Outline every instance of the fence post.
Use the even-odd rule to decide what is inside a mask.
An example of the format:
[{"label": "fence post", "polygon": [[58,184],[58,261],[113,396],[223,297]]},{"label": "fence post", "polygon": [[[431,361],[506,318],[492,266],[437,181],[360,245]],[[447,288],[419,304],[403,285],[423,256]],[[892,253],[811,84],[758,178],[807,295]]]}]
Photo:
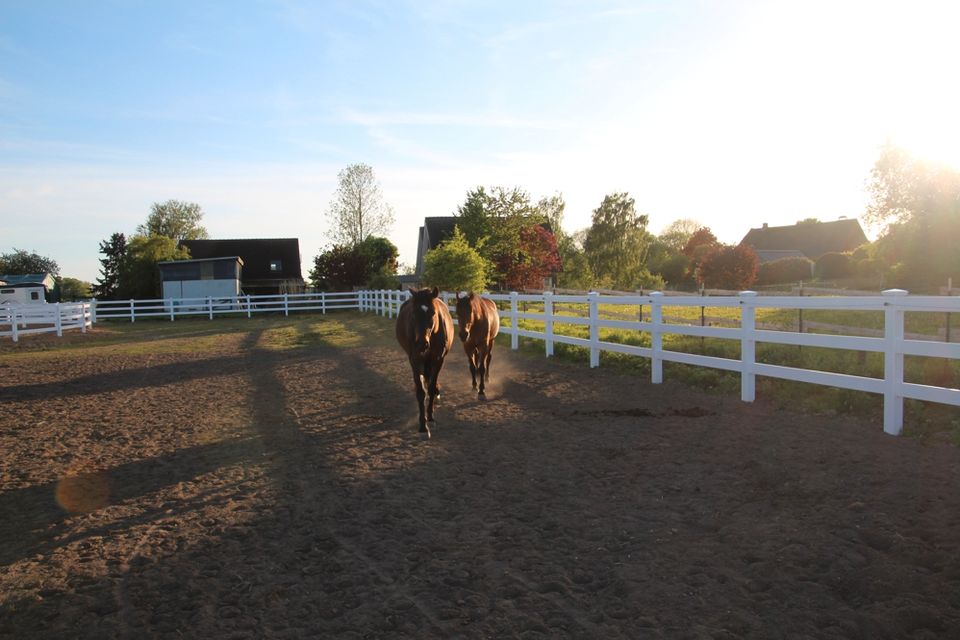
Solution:
[{"label": "fence post", "polygon": [[91,315],[91,324],[96,323],[96,309],[97,299],[92,297],[90,305]]},{"label": "fence post", "polygon": [[326,313],[326,293],[324,292],[320,292],[321,300],[321,311],[324,316]]},{"label": "fence post", "polygon": [[172,298],[168,300],[170,315],[170,320],[172,323],[175,319],[175,299]]},{"label": "fence post", "polygon": [[510,291],[510,313],[512,334],[511,337],[511,349],[516,350],[519,348],[518,319],[517,315],[518,303],[518,293],[514,291]]},{"label": "fence post", "polygon": [[62,337],[62,326],[61,307],[58,301],[55,308],[55,325],[56,333],[58,337]]},{"label": "fence post", "polygon": [[208,315],[208,319],[211,320],[213,319],[213,313],[212,298],[211,296],[207,296]]},{"label": "fence post", "polygon": [[12,342],[18,342],[19,336],[18,337],[19,329],[18,324],[16,316],[16,308],[12,305],[9,306],[10,312],[10,316],[12,336]]},{"label": "fence post", "polygon": [[599,366],[600,355],[599,336],[599,317],[598,300],[599,294],[594,291],[588,293],[590,342],[590,367],[595,368]]},{"label": "fence post", "polygon": [[131,323],[135,322],[135,318],[134,299],[130,299],[129,302]]},{"label": "fence post", "polygon": [[755,401],[756,376],[754,369],[756,354],[756,313],[755,298],[758,294],[754,291],[741,291],[739,295],[741,300],[741,400],[745,402],[751,402]]},{"label": "fence post", "polygon": [[904,357],[903,350],[905,314],[897,303],[897,299],[908,295],[908,291],[900,289],[890,289],[882,292],[883,296],[891,299],[884,302],[885,308],[884,336],[885,340],[884,365],[885,390],[884,395],[884,431],[891,435],[900,435],[903,425],[903,398],[902,391],[904,368]]},{"label": "fence post", "polygon": [[651,361],[651,382],[654,384],[659,384],[663,382],[662,337],[661,328],[663,321],[663,303],[664,293],[657,291],[650,293],[651,315],[651,348],[652,352]]},{"label": "fence post", "polygon": [[248,318],[251,318],[252,311],[251,308],[251,301],[250,296],[251,295],[247,294],[246,295],[247,314]]},{"label": "fence post", "polygon": [[[81,332],[86,334],[87,326],[87,310],[92,309],[92,305],[88,303],[80,303],[81,317]],[[92,320],[91,325],[92,327]]]},{"label": "fence post", "polygon": [[554,355],[553,334],[553,293],[549,291],[544,291],[544,298],[545,336],[545,345],[546,357],[551,357]]},{"label": "fence post", "polygon": [[286,291],[283,295],[284,307],[284,312],[285,316],[289,316],[289,301],[288,294]]}]

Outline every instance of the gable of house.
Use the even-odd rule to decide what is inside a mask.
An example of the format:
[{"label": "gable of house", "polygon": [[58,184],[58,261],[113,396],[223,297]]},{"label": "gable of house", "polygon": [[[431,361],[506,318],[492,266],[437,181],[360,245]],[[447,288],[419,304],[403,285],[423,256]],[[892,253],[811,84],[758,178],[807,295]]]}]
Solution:
[{"label": "gable of house", "polygon": [[[799,252],[813,261],[826,253],[850,251],[868,241],[857,219],[842,219],[833,222],[800,223],[788,226],[752,228],[739,244],[751,246],[757,253],[768,251],[767,255],[775,255],[771,252]],[[779,254],[782,258],[788,254]]]}]

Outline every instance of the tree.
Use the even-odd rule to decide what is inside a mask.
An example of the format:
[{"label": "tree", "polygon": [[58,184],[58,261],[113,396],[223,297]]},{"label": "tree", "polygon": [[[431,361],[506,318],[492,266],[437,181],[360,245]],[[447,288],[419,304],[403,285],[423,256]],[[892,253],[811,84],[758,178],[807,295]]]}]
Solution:
[{"label": "tree", "polygon": [[639,285],[650,274],[644,267],[647,248],[652,238],[647,231],[648,217],[636,213],[634,200],[626,193],[616,193],[605,196],[600,206],[593,212],[592,221],[584,242],[584,249],[592,271],[600,284],[623,289],[631,289]]},{"label": "tree", "polygon": [[320,289],[330,291],[348,291],[357,286],[363,285],[369,277],[369,258],[361,251],[359,246],[349,246],[342,244],[335,244],[329,249],[316,256],[314,260],[314,266],[309,275],[314,286]]},{"label": "tree", "polygon": [[697,221],[690,218],[682,218],[676,220],[666,227],[662,233],[657,237],[665,246],[674,251],[681,252],[694,233],[704,227]]},{"label": "tree", "polygon": [[549,225],[551,231],[558,240],[563,232],[562,229],[562,222],[566,204],[561,193],[557,193],[549,197],[544,197],[539,200],[535,207],[536,212],[544,218]]},{"label": "tree", "polygon": [[60,280],[60,295],[62,301],[73,301],[89,299],[92,296],[91,291],[91,284],[72,277],[65,277]]},{"label": "tree", "polygon": [[587,230],[582,230],[572,234],[561,234],[557,239],[557,248],[561,269],[556,275],[557,286],[570,289],[584,290],[592,288],[594,281],[594,277],[587,258],[582,246],[582,240],[585,236]]},{"label": "tree", "polygon": [[372,235],[388,233],[394,221],[393,209],[385,202],[372,168],[368,165],[360,163],[347,166],[338,175],[338,187],[330,204],[327,215],[333,227],[332,234],[339,243],[352,247],[358,245]]},{"label": "tree", "polygon": [[563,203],[559,196],[542,200],[540,205],[532,206],[528,193],[516,187],[509,189],[500,186],[491,188],[489,192],[481,187],[467,193],[466,201],[457,210],[457,223],[466,240],[491,266],[487,269],[491,281],[502,287],[506,285],[507,275],[506,269],[513,263],[512,257],[520,252],[521,230],[535,224],[541,224],[547,221],[547,211],[554,215],[562,215]]},{"label": "tree", "polygon": [[706,287],[723,289],[744,290],[756,282],[759,260],[753,249],[747,245],[720,245],[703,258],[697,270],[697,281]]},{"label": "tree", "polygon": [[187,250],[178,246],[178,241],[172,237],[156,235],[147,236],[135,235],[129,242],[116,294],[119,299],[147,299],[159,297],[161,291],[157,262],[188,259],[189,255]]},{"label": "tree", "polygon": [[138,226],[136,230],[137,234],[143,236],[162,236],[171,238],[177,241],[209,238],[208,231],[200,224],[204,213],[199,204],[170,199],[162,203],[154,203],[146,222]]},{"label": "tree", "polygon": [[960,204],[960,171],[943,164],[925,161],[894,145],[888,143],[882,148],[880,156],[874,165],[866,187],[871,200],[863,217],[869,224],[906,222],[932,214],[956,213]]},{"label": "tree", "polygon": [[550,276],[560,268],[556,239],[552,233],[538,223],[521,230],[518,250],[515,255],[502,256],[498,267],[505,275],[505,284],[510,290],[539,289],[543,287],[544,279]]},{"label": "tree", "polygon": [[25,250],[14,248],[12,253],[0,254],[0,274],[11,275],[26,275],[48,273],[58,277],[61,269],[55,260],[41,256],[34,252],[29,252]]},{"label": "tree", "polygon": [[388,239],[379,237],[369,237],[357,246],[337,244],[315,257],[314,266],[309,275],[314,286],[324,290],[343,291],[359,286],[368,286],[372,288],[395,288],[399,283],[396,277],[398,250]]},{"label": "tree", "polygon": [[117,296],[121,278],[126,268],[127,252],[126,236],[122,233],[114,233],[108,240],[102,241],[99,246],[99,252],[105,256],[100,259],[101,266],[99,278],[92,288],[93,295],[99,299],[108,300],[118,299]]},{"label": "tree", "polygon": [[887,223],[886,228],[875,244],[874,254],[889,266],[884,271],[890,274],[888,285],[907,288],[912,291],[933,290],[944,284],[949,277],[960,278],[960,253],[956,248],[960,242],[960,172],[948,166],[921,160],[903,150],[888,144],[883,149],[871,172],[868,188],[871,199],[863,218],[872,224]]},{"label": "tree", "polygon": [[452,236],[424,256],[424,283],[448,291],[481,291],[486,288],[488,263],[468,242],[464,235],[456,225]]}]

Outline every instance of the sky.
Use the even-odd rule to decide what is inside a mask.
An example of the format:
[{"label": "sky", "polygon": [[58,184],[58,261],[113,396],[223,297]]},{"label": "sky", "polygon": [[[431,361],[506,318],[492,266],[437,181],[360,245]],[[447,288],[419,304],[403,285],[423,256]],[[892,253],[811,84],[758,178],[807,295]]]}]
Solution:
[{"label": "sky", "polygon": [[955,25],[960,23],[960,2],[913,0],[901,2],[842,0],[429,1],[169,0],[0,0],[0,254],[22,249],[55,259],[64,275],[92,282],[99,277],[99,243],[117,231],[131,235],[156,203],[174,199],[199,203],[211,238],[299,238],[305,278],[316,255],[331,243],[327,213],[341,169],[356,162],[371,165],[396,219],[388,235],[406,265],[415,263],[418,229],[424,217],[452,215],[477,186],[520,187],[534,199],[561,193],[567,204],[562,227],[569,233],[586,227],[605,194],[628,191],[656,234],[678,218],[694,218],[727,243],[736,243],[753,227],[861,216],[867,203],[866,180],[883,144],[890,141],[918,155],[960,166],[960,85],[956,81]]}]

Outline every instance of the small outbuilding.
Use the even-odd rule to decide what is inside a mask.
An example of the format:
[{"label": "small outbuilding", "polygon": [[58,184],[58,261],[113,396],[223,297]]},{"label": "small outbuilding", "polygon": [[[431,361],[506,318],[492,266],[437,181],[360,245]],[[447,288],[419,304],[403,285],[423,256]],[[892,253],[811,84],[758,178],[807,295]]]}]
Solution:
[{"label": "small outbuilding", "polygon": [[232,299],[241,294],[241,277],[243,262],[239,256],[230,257],[195,259],[159,262],[158,267],[160,271],[163,299],[210,298],[217,300]]},{"label": "small outbuilding", "polygon": [[59,284],[51,273],[42,273],[40,274],[14,275],[0,275],[0,304],[7,303],[34,304],[59,301]]}]

